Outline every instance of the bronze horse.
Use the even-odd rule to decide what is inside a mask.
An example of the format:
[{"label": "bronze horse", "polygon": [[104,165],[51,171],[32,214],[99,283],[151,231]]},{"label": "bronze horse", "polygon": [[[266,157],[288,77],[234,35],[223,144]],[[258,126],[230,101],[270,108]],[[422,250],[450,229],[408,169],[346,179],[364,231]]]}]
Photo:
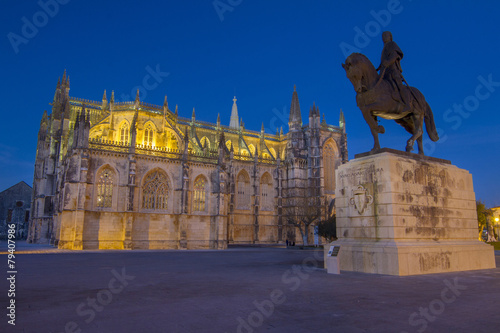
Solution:
[{"label": "bronze horse", "polygon": [[425,121],[427,133],[432,141],[437,141],[439,138],[435,125],[432,111],[421,92],[417,88],[413,87],[404,86],[404,89],[411,89],[411,99],[408,103],[410,107],[408,108],[400,102],[400,98],[396,94],[400,93],[394,90],[389,82],[383,79],[383,73],[379,74],[367,57],[359,53],[352,53],[341,66],[345,69],[347,76],[353,85],[357,93],[356,97],[357,105],[362,112],[364,118],[369,126],[374,139],[374,145],[372,152],[379,150],[380,146],[378,136],[379,133],[383,134],[385,130],[383,126],[379,126],[377,122],[377,117],[394,120],[412,134],[411,138],[407,141],[406,152],[412,152],[415,140],[417,141],[419,154],[424,154],[422,141],[423,127]]}]

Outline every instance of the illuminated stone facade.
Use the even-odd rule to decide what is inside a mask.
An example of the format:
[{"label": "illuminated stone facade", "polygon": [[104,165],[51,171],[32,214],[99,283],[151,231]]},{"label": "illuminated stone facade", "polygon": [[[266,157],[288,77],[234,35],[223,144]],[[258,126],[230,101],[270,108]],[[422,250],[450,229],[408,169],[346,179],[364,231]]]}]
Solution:
[{"label": "illuminated stone facade", "polygon": [[47,242],[66,249],[186,249],[202,248],[223,249],[229,244],[275,244],[295,239],[296,229],[287,225],[282,215],[283,192],[287,189],[317,184],[325,218],[335,194],[335,168],[347,160],[345,127],[342,112],[339,126],[332,126],[320,121],[320,114],[316,105],[310,108],[308,125],[303,125],[297,92],[293,91],[288,134],[279,131],[276,135],[244,129],[243,122],[238,123],[237,106],[234,98],[230,127],[222,125],[219,116],[215,124],[197,120],[194,109],[191,119],[178,116],[178,108],[171,112],[166,97],[162,107],[141,102],[138,95],[135,101],[115,103],[113,92],[108,102],[105,91],[102,102],[69,97],[69,79],[65,73],[56,90],[50,115],[44,112],[39,131],[33,190],[33,211],[28,238],[29,242]]}]

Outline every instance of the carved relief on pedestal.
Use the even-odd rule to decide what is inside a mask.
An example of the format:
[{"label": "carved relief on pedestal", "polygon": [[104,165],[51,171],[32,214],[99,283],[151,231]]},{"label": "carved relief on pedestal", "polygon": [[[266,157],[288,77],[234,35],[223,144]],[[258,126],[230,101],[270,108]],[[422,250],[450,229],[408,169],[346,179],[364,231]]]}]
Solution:
[{"label": "carved relief on pedestal", "polygon": [[373,196],[368,194],[368,190],[362,185],[358,185],[355,189],[352,190],[352,196],[349,200],[349,204],[355,207],[359,215],[364,215],[363,214],[370,205],[373,204]]}]

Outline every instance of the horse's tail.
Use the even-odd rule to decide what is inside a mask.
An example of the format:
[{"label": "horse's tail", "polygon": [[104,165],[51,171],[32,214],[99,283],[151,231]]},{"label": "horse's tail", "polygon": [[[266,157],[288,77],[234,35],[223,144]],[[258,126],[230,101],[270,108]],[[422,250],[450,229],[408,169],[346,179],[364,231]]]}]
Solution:
[{"label": "horse's tail", "polygon": [[431,140],[435,142],[439,140],[439,136],[437,132],[434,120],[433,113],[428,103],[426,101],[425,103],[426,105],[425,109],[424,120],[426,127],[426,129],[427,133]]}]

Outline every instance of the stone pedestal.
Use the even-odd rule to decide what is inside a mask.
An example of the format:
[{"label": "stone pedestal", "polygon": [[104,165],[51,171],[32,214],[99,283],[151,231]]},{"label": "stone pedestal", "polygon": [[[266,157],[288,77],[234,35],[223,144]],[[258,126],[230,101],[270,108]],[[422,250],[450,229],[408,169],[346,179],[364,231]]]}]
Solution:
[{"label": "stone pedestal", "polygon": [[394,275],[411,275],[470,270],[495,268],[494,248],[477,240],[478,234],[478,227],[475,198],[471,176],[468,171],[458,168],[447,161],[386,149],[382,149],[378,154],[358,156],[353,160],[339,167],[336,174],[336,207],[338,240],[331,245],[340,245],[339,264],[341,270]]}]

